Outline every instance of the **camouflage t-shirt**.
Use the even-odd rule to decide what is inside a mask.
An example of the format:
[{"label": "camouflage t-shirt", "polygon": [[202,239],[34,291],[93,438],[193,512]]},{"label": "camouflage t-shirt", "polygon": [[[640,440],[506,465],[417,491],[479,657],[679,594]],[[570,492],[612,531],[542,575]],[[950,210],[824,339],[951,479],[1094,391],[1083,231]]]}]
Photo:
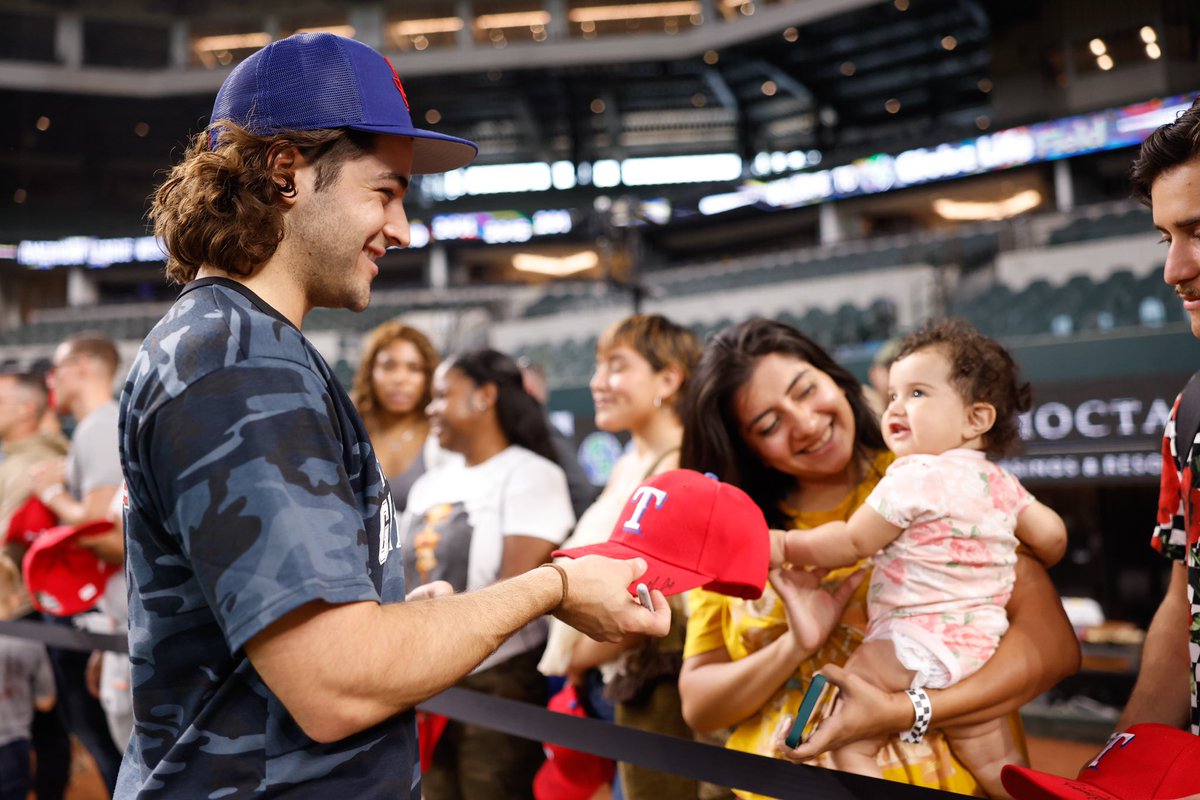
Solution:
[{"label": "camouflage t-shirt", "polygon": [[324,745],[308,738],[254,669],[242,649],[247,641],[284,615],[308,602],[403,601],[403,568],[391,496],[358,414],[322,357],[292,324],[242,285],[213,277],[192,282],[142,345],[121,396],[120,455],[129,490],[125,515],[135,730],[122,765],[116,796],[123,798],[419,798],[415,718],[409,711],[340,741]]}]

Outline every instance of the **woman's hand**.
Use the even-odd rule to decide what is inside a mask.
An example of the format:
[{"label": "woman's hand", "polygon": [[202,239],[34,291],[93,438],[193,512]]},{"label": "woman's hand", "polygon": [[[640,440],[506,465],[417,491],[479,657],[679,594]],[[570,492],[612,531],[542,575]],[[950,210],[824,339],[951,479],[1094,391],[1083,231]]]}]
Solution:
[{"label": "woman's hand", "polygon": [[831,592],[822,588],[820,582],[828,570],[807,570],[793,567],[773,570],[768,578],[783,603],[791,635],[800,651],[806,654],[812,654],[824,643],[839,622],[849,600],[866,575],[866,570],[859,570],[843,580],[837,588]]},{"label": "woman's hand", "polygon": [[776,731],[777,750],[782,757],[795,762],[805,761],[827,751],[837,749],[861,739],[889,736],[911,727],[914,713],[912,704],[903,693],[888,693],[861,677],[833,664],[828,664],[819,670],[838,691],[831,714],[821,722],[810,738],[794,749],[788,747],[784,740],[793,718],[786,717]]}]

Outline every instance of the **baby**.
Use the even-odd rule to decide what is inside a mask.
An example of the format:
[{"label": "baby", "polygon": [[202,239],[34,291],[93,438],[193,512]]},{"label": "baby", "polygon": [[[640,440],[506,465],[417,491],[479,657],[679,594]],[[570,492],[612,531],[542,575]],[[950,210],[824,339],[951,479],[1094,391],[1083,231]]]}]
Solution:
[{"label": "baby", "polygon": [[[986,457],[1003,455],[1017,439],[1018,414],[1030,407],[1029,386],[1018,381],[1016,363],[1003,347],[960,320],[944,320],[907,337],[889,373],[889,401],[882,418],[883,437],[897,458],[863,505],[845,522],[834,522],[809,530],[789,530],[784,536],[783,559],[793,564],[839,567],[874,557],[868,597],[869,625],[864,641],[844,667],[889,692],[907,690],[917,710],[915,728],[905,735],[910,741],[920,739],[932,713],[924,688],[945,688],[974,673],[992,655],[1008,625],[1005,609],[1014,582],[1017,544],[1025,544],[1047,567],[1059,561],[1066,547],[1066,529],[1059,515],[1034,499],[1011,474]],[[999,718],[975,725],[942,727],[957,756],[992,797],[1007,797],[999,779],[1002,765],[1023,762]],[[880,777],[876,755],[883,741],[870,739],[851,744],[830,754],[839,769]]]}]

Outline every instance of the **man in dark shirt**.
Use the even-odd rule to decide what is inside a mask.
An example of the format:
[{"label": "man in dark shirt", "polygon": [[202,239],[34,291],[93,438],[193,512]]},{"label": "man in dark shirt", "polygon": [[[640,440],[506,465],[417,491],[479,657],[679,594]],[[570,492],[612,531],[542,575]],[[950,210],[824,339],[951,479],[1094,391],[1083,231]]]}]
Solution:
[{"label": "man in dark shirt", "polygon": [[168,254],[167,276],[186,285],[178,301],[144,340],[121,397],[121,456],[127,485],[126,518],[135,730],[121,770],[117,797],[336,797],[371,798],[420,797],[413,705],[457,682],[511,634],[541,614],[552,613],[599,639],[616,640],[628,633],[664,635],[670,622],[665,598],[656,595],[654,613],[639,606],[625,589],[645,568],[644,562],[592,558],[530,572],[480,591],[455,596],[437,583],[405,601],[402,560],[392,497],[361,421],[328,365],[300,331],[305,314],[316,306],[366,308],[379,255],[410,240],[403,202],[411,175],[459,168],[474,158],[474,144],[412,127],[402,83],[387,60],[358,42],[329,34],[302,34],[273,43],[237,66],[219,91],[210,124],[156,192],[152,214]]}]

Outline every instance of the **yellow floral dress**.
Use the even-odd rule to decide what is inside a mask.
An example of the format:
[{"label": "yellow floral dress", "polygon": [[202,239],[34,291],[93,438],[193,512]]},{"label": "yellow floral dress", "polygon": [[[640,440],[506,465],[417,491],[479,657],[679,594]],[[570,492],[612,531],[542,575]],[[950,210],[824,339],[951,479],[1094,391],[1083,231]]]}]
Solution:
[{"label": "yellow floral dress", "polygon": [[[751,602],[697,589],[688,594],[690,610],[684,659],[723,648],[735,662],[788,633],[783,604],[769,585],[760,599]],[[726,746],[732,749],[772,757],[776,756],[774,732],[782,716],[794,716],[813,673],[827,663],[843,664],[862,640],[867,624],[867,592],[870,582],[865,580],[851,599],[838,626],[815,655],[802,665],[759,712],[732,728]],[[981,797],[983,793],[971,774],[955,759],[941,733],[932,729],[919,746],[902,743],[897,737],[890,738],[877,757],[885,778],[899,782]],[[869,494],[895,457],[889,451],[876,456],[870,475],[837,507],[824,511],[805,513],[786,508],[796,529],[808,529],[827,522],[848,519]],[[1024,753],[1026,748],[1018,713],[1010,715],[1012,733],[1019,749]],[[835,585],[856,570],[858,566],[831,571],[824,583]],[[817,766],[833,767],[826,753],[811,762]],[[738,797],[755,799],[763,796],[735,790]]]}]

